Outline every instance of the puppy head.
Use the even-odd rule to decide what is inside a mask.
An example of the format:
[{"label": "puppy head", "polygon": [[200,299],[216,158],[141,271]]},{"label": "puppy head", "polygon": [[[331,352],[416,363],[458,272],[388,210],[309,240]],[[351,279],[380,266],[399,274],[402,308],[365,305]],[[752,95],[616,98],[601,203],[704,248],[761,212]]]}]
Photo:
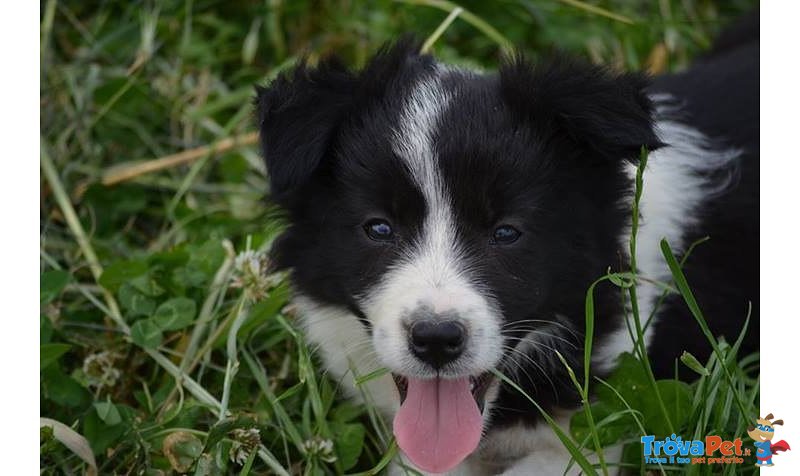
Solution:
[{"label": "puppy head", "polygon": [[[274,248],[276,264],[291,271],[296,289],[318,304],[349,310],[369,334],[373,352],[395,376],[404,403],[394,418],[394,431],[401,448],[420,468],[437,473],[449,471],[478,446],[484,420],[481,411],[494,368],[535,367],[535,372],[521,371],[533,386],[563,368],[553,360],[554,350],[580,355],[585,289],[617,259],[620,235],[628,213],[621,204],[630,187],[622,162],[637,157],[641,147],[657,148],[642,78],[632,75],[613,75],[602,69],[562,60],[535,67],[519,58],[510,61],[496,74],[481,74],[445,67],[418,52],[416,43],[405,40],[380,52],[361,72],[351,72],[332,58],[312,67],[302,64],[258,92],[257,103],[262,148],[270,174],[271,196],[288,211],[290,225]],[[601,337],[613,325],[597,322],[594,335]],[[610,304],[598,299],[595,307],[602,316]]]},{"label": "puppy head", "polygon": [[263,152],[270,175],[271,197],[287,210],[290,225],[274,248],[276,263],[291,270],[295,288],[318,303],[347,309],[369,330],[376,355],[394,374],[417,379],[478,377],[511,357],[520,342],[551,323],[581,331],[584,290],[617,259],[618,239],[628,212],[619,205],[630,189],[621,161],[636,158],[642,145],[651,149],[660,146],[651,124],[649,102],[642,90],[645,84],[640,76],[612,74],[601,68],[560,60],[536,67],[519,58],[508,61],[497,74],[482,74],[444,67],[429,56],[417,53],[417,43],[405,40],[383,50],[360,72],[352,72],[331,58],[314,67],[302,64],[259,91],[256,100]]}]

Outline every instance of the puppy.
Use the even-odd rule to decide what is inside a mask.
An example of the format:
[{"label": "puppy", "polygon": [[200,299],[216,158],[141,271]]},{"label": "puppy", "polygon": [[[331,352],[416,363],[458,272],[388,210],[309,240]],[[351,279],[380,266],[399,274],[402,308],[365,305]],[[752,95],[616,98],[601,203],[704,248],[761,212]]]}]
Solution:
[{"label": "puppy", "polygon": [[[583,371],[584,302],[589,285],[608,271],[630,270],[628,250],[635,174],[642,147],[649,151],[640,206],[637,259],[639,314],[655,317],[644,333],[656,376],[672,377],[676,359],[685,349],[703,360],[710,347],[679,296],[670,295],[655,309],[663,290],[657,283],[672,280],[658,244],[664,237],[678,254],[704,235],[712,239],[696,248],[683,269],[714,334],[732,339],[741,331],[749,302],[758,310],[758,17],[725,33],[715,48],[685,72],[651,79],[563,58],[535,64],[520,57],[507,60],[496,72],[484,73],[443,65],[406,38],[382,49],[361,71],[351,71],[331,57],[312,67],[303,63],[256,92],[257,117],[272,199],[286,211],[289,225],[273,249],[276,266],[290,270],[297,303],[309,340],[318,347],[323,363],[350,396],[376,406],[390,422],[406,462],[424,472],[460,474],[561,474],[570,458],[537,409],[520,392],[496,380],[494,370],[502,371],[566,428],[579,399],[556,352],[580,375]],[[633,347],[618,287],[603,282],[595,288],[595,330],[591,372],[602,376],[613,368],[617,356]],[[757,350],[757,325],[752,324],[741,353]],[[353,380],[383,367],[391,371],[358,387]]]}]

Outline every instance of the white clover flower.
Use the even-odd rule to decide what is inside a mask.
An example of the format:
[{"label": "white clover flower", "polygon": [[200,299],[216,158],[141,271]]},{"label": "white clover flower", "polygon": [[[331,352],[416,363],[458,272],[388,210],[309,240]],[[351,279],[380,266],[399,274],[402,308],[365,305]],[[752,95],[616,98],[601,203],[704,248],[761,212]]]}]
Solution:
[{"label": "white clover flower", "polygon": [[83,363],[82,369],[89,386],[100,389],[106,387],[111,387],[115,385],[121,375],[120,370],[114,367],[114,361],[118,358],[116,354],[110,351],[104,351],[87,355]]},{"label": "white clover flower", "polygon": [[244,465],[247,460],[253,452],[257,451],[260,443],[260,430],[256,428],[242,429],[244,428],[238,428],[231,431],[229,435],[233,441],[233,443],[229,452],[229,457],[231,461],[239,465]]},{"label": "white clover flower", "polygon": [[329,463],[335,462],[337,458],[333,450],[333,442],[329,439],[324,439],[317,436],[305,441],[303,446],[309,454],[318,456],[323,461]]},{"label": "white clover flower", "polygon": [[252,301],[256,301],[265,298],[268,294],[268,292],[277,282],[276,276],[267,274],[270,263],[266,253],[248,250],[238,254],[234,262],[234,275],[231,286],[235,288],[240,288],[244,291],[246,298]]}]

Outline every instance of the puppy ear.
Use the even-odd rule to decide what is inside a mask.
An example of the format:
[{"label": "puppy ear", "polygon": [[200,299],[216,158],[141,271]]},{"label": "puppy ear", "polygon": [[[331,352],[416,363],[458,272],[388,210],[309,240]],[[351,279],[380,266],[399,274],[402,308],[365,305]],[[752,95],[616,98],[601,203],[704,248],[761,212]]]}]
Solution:
[{"label": "puppy ear", "polygon": [[364,98],[381,98],[385,96],[392,83],[396,81],[406,81],[409,79],[404,75],[404,71],[415,71],[418,67],[423,69],[433,67],[435,63],[431,55],[420,53],[421,43],[413,34],[403,34],[395,42],[385,43],[367,63],[360,73],[360,80],[359,89]]},{"label": "puppy ear", "polygon": [[605,68],[571,59],[559,55],[548,61],[534,65],[522,56],[518,55],[506,61],[500,70],[501,89],[505,102],[536,127],[554,127],[559,131],[567,134],[570,139],[601,157],[609,159],[638,158],[642,146],[654,151],[663,145],[654,132],[652,115],[653,107],[644,90],[648,83],[647,76],[631,73],[616,74]]},{"label": "puppy ear", "polygon": [[309,181],[315,172],[320,168],[338,126],[352,104],[357,81],[354,76],[335,56],[321,61],[316,67],[309,67],[304,60],[291,71],[281,75],[267,87],[256,87],[255,105],[262,151],[269,174],[272,199],[285,206],[290,203],[295,192]]},{"label": "puppy ear", "polygon": [[773,414],[771,413],[767,414],[764,418],[766,420],[771,420],[773,418]]},{"label": "puppy ear", "polygon": [[773,426],[776,425],[781,425],[781,427],[784,423],[785,422],[781,419],[777,419],[779,420],[776,420],[771,423]]}]

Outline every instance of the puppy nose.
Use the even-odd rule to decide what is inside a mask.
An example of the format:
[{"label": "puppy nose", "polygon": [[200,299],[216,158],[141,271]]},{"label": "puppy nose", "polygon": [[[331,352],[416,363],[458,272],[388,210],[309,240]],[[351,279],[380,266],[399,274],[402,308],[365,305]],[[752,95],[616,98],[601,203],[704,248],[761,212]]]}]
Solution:
[{"label": "puppy nose", "polygon": [[415,322],[410,329],[410,346],[413,354],[422,361],[437,369],[455,360],[462,354],[465,347],[467,334],[464,325],[454,320],[440,321],[426,319]]}]

